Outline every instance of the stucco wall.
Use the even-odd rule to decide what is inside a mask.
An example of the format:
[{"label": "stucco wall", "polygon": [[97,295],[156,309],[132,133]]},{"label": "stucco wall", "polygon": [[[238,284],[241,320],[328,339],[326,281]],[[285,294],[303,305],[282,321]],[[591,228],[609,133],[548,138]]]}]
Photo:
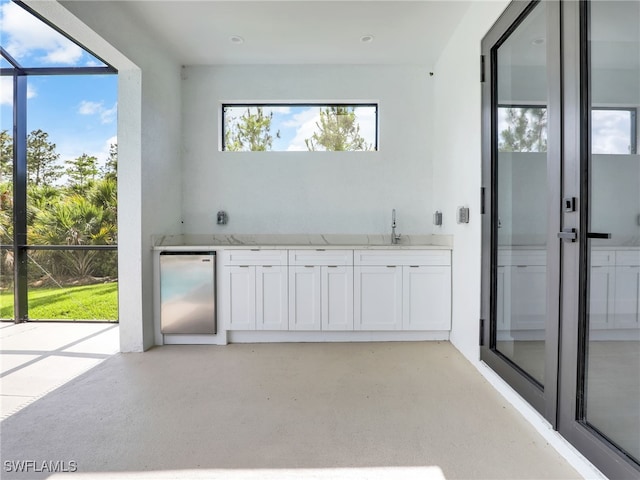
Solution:
[{"label": "stucco wall", "polygon": [[[454,247],[452,259],[452,323],[451,342],[474,364],[479,364],[479,341],[481,230],[480,203],[481,171],[481,117],[480,44],[483,37],[509,3],[507,0],[486,2],[475,2],[461,21],[438,61],[435,68],[435,114],[437,121],[434,126],[434,156],[437,160],[434,164],[432,188],[435,200],[434,207],[444,212],[442,233],[454,235]],[[457,206],[468,206],[470,210],[470,222],[466,224],[456,224],[455,215]]]},{"label": "stucco wall", "polygon": [[[184,155],[183,160],[183,215],[184,233],[390,233],[392,208],[397,210],[399,231],[406,233],[431,233],[432,193],[433,81],[426,68],[403,66],[313,66],[258,65],[254,66],[228,66],[188,67],[184,69],[183,94]],[[379,152],[220,152],[220,111],[222,102],[328,102],[332,101],[351,102],[358,101],[379,103]],[[216,226],[215,215],[220,208],[229,212],[229,223],[225,226]]]}]

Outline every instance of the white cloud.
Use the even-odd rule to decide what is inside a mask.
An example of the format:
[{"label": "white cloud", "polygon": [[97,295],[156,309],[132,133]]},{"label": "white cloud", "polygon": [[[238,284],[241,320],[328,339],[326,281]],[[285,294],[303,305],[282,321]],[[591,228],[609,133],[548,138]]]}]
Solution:
[{"label": "white cloud", "polygon": [[72,65],[77,63],[82,56],[84,50],[54,30],[14,3],[6,3],[0,7],[0,28],[3,32],[3,42],[7,51],[18,60],[22,59],[31,55],[39,54],[38,60],[47,63],[65,64]]},{"label": "white cloud", "polygon": [[78,106],[77,113],[81,115],[99,115],[102,124],[109,124],[115,121],[117,114],[117,102],[110,108],[105,108],[104,102],[95,102],[83,100]]},{"label": "white cloud", "polygon": [[367,144],[370,144],[372,149],[376,146],[376,120],[375,107],[362,107],[354,109],[357,115],[358,123],[360,127],[360,134],[364,139]]},{"label": "white cloud", "polygon": [[112,123],[116,120],[117,116],[117,101],[112,107],[108,109],[104,109],[100,112],[101,122],[104,124],[108,124]]},{"label": "white cloud", "polygon": [[98,113],[104,109],[102,102],[82,101],[78,108],[78,113],[82,115],[93,115]]},{"label": "white cloud", "polygon": [[299,113],[294,115],[292,119],[283,123],[284,126],[296,128],[296,133],[294,137],[287,148],[287,151],[307,151],[308,149],[304,140],[310,138],[317,129],[316,122],[319,122],[320,118],[318,108],[313,107],[304,110]]},{"label": "white cloud", "polygon": [[[0,77],[0,104],[5,105],[11,105],[13,102],[13,78],[9,76]],[[27,84],[27,98],[29,99],[35,97],[37,94],[36,90],[29,84]]]},{"label": "white cloud", "polygon": [[631,129],[630,115],[629,111],[602,110],[594,110],[592,117],[593,121],[592,140],[592,152],[606,154],[624,154],[629,153]]},{"label": "white cloud", "polygon": [[112,144],[116,144],[117,145],[118,140],[117,135],[115,135],[106,140],[105,145],[105,150],[107,154],[108,155],[110,147]]}]

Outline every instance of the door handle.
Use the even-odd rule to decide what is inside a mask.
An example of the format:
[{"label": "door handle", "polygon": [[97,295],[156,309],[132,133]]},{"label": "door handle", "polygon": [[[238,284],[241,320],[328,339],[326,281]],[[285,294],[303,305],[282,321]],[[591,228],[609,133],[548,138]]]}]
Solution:
[{"label": "door handle", "polygon": [[587,238],[592,239],[610,239],[612,235],[611,233],[602,233],[592,232],[588,232],[587,234]]},{"label": "door handle", "polygon": [[558,233],[558,238],[564,240],[572,242],[576,242],[577,238],[577,232],[575,228],[569,228],[567,229],[563,229],[563,231]]}]

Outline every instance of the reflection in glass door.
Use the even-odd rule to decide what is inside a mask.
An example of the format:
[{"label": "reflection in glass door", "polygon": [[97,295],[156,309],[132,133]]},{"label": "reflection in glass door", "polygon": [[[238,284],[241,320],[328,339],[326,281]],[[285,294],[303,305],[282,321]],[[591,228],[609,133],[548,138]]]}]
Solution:
[{"label": "reflection in glass door", "polygon": [[588,162],[588,212],[586,304],[586,334],[584,338],[584,364],[582,421],[640,464],[640,157],[637,153],[637,111],[640,104],[640,2],[620,1],[594,1],[589,4],[589,42],[587,46],[590,57],[589,83],[590,135]]},{"label": "reflection in glass door", "polygon": [[482,101],[482,139],[483,173],[481,358],[605,474],[612,478],[640,478],[640,157],[638,153],[640,94],[640,1],[610,0],[563,1],[512,2],[481,42],[485,67]]},{"label": "reflection in glass door", "polygon": [[546,55],[547,41],[546,17],[546,1],[535,6],[495,51],[496,74],[496,101],[494,105],[496,122],[494,145],[496,161],[494,181],[496,186],[497,221],[494,226],[497,243],[496,313],[494,346],[495,350],[540,385],[544,385],[546,300],[547,176],[547,81]]}]

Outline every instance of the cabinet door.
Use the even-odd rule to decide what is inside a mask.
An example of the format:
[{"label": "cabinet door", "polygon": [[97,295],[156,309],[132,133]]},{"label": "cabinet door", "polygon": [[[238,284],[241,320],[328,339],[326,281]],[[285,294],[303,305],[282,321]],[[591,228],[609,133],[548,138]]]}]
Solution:
[{"label": "cabinet door", "polygon": [[640,266],[620,266],[615,268],[615,298],[614,303],[615,307],[614,324],[615,328],[640,328]]},{"label": "cabinet door", "polygon": [[613,272],[614,268],[609,266],[592,266],[590,270],[589,307],[589,330],[613,328],[613,315],[612,315],[614,288],[614,277]]},{"label": "cabinet door", "polygon": [[451,272],[450,267],[420,266],[404,266],[403,271],[403,280],[402,284],[403,294],[403,330],[450,330],[451,324]]},{"label": "cabinet door", "polygon": [[256,266],[256,330],[288,330],[288,288],[287,267],[279,266]]},{"label": "cabinet door", "polygon": [[546,267],[542,266],[516,265],[511,267],[510,303],[511,313],[511,330],[527,330],[538,331],[542,336],[544,333],[546,318]]},{"label": "cabinet door", "polygon": [[321,330],[321,266],[296,266],[294,267],[289,267],[289,330]]},{"label": "cabinet door", "polygon": [[354,268],[355,277],[354,288],[355,305],[354,303],[355,330],[400,330],[402,326],[402,267],[388,266],[359,266]]},{"label": "cabinet door", "polygon": [[225,272],[226,308],[224,308],[225,325],[227,329],[234,330],[256,330],[256,294],[255,267],[251,266],[225,266]]},{"label": "cabinet door", "polygon": [[353,266],[321,266],[322,316],[322,330],[354,330],[354,307]]}]

